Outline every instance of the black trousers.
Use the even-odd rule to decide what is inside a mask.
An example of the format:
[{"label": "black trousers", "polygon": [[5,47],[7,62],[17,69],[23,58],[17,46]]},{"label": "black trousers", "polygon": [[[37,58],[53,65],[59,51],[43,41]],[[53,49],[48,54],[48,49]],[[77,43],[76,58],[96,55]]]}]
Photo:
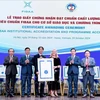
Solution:
[{"label": "black trousers", "polygon": [[[35,75],[35,94],[38,95],[39,93],[39,84],[38,77],[39,76]],[[45,82],[41,82],[40,85],[40,95],[43,95],[44,93],[44,88]]]},{"label": "black trousers", "polygon": [[[6,75],[6,93],[9,94],[11,93],[14,94],[14,88],[16,79],[16,75],[8,74],[10,75]],[[11,84],[10,85],[10,83],[11,83]]]}]

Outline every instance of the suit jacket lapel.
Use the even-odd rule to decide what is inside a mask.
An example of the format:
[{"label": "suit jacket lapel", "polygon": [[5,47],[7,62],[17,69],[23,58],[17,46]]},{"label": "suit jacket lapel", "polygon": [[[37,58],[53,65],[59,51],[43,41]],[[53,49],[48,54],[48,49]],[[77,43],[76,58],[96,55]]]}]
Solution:
[{"label": "suit jacket lapel", "polygon": [[10,60],[10,56],[9,56],[6,58]]},{"label": "suit jacket lapel", "polygon": [[8,56],[7,59],[10,60],[10,56]]},{"label": "suit jacket lapel", "polygon": [[73,60],[72,59],[72,57],[70,55],[69,61]]},{"label": "suit jacket lapel", "polygon": [[75,62],[76,57],[76,55],[73,59],[72,56],[70,56],[70,60],[74,60]]},{"label": "suit jacket lapel", "polygon": [[15,56],[13,54],[13,60],[15,60]]},{"label": "suit jacket lapel", "polygon": [[40,55],[38,53],[37,57],[40,58]]},{"label": "suit jacket lapel", "polygon": [[29,54],[29,60],[31,60],[31,56]]},{"label": "suit jacket lapel", "polygon": [[86,61],[86,58],[84,58],[83,61],[84,65]]},{"label": "suit jacket lapel", "polygon": [[77,57],[76,56],[75,54],[74,61],[75,61]]},{"label": "suit jacket lapel", "polygon": [[24,57],[25,61],[26,59],[26,54]]}]

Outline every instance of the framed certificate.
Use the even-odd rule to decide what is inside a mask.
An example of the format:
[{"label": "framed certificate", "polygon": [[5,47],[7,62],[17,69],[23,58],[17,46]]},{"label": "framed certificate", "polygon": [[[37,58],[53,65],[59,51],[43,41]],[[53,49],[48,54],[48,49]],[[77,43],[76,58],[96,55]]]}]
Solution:
[{"label": "framed certificate", "polygon": [[79,79],[83,79],[83,75],[82,74],[83,68],[81,66],[77,66],[79,67],[79,76],[78,77]]},{"label": "framed certificate", "polygon": [[54,63],[53,58],[38,58],[38,69],[39,73],[38,77],[38,81],[54,81],[54,70],[53,66],[54,68]]},{"label": "framed certificate", "polygon": [[[63,66],[63,79],[68,79],[68,73],[67,75],[68,70],[68,66]],[[83,78],[82,73],[83,67],[82,69],[79,65],[79,74],[78,78],[81,79]]]},{"label": "framed certificate", "polygon": [[32,79],[34,79],[34,73],[35,69],[33,65],[32,68],[32,72],[33,70]]},{"label": "framed certificate", "polygon": [[17,67],[17,71],[16,78],[20,79],[21,73],[21,66],[19,65],[15,66]]},{"label": "framed certificate", "polygon": [[95,66],[94,69],[95,73],[96,73],[94,77],[94,79],[100,79],[100,74],[99,76],[100,70],[99,66]]},{"label": "framed certificate", "polygon": [[63,66],[63,79],[68,79],[68,73],[67,75],[68,70],[68,66]]},{"label": "framed certificate", "polygon": [[5,71],[6,67],[4,65],[0,65],[0,78],[5,78]]},{"label": "framed certificate", "polygon": [[[7,76],[5,74],[6,66],[2,65],[0,65],[0,78],[5,78]],[[17,65],[17,71],[16,78],[20,79],[21,71],[21,66],[19,65]]]}]

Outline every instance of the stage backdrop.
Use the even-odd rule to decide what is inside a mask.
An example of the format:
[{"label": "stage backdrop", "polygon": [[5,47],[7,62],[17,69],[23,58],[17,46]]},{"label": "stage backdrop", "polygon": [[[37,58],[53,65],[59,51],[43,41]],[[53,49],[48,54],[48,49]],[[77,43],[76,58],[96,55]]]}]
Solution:
[{"label": "stage backdrop", "polygon": [[24,55],[24,48],[28,46],[29,47],[31,48],[31,54],[33,55],[37,53],[37,50],[38,46],[43,46],[45,49],[44,54],[48,56],[49,56],[51,52],[53,49],[57,49],[60,57],[61,59],[62,65],[64,65],[67,57],[69,56],[70,50],[73,47],[77,49],[77,55],[81,57],[80,58],[84,57],[84,53],[83,52],[88,48],[91,52],[91,56],[95,58],[96,62],[96,65],[100,65],[100,11],[99,13],[100,5],[100,1],[94,0],[96,1],[86,0],[82,0],[84,1],[78,0],[72,0],[74,1],[68,0],[0,0],[0,64],[4,64],[3,63],[5,56],[7,56],[7,52],[8,48],[13,48],[15,49],[15,53],[19,58],[19,60],[22,55]]}]

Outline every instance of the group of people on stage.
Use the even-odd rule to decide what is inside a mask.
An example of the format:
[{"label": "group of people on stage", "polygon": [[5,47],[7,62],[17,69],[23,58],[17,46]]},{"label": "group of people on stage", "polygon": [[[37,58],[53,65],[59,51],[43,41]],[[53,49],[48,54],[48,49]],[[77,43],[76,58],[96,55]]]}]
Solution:
[{"label": "group of people on stage", "polygon": [[[72,97],[74,95],[75,98],[77,98],[78,82],[79,67],[77,66],[81,66],[83,69],[82,76],[83,74],[83,98],[87,97],[88,96],[87,85],[88,81],[90,85],[90,97],[93,98],[94,98],[94,78],[95,72],[93,67],[95,67],[95,62],[94,58],[90,57],[90,51],[88,50],[85,51],[85,56],[81,61],[80,59],[77,55],[76,57],[76,50],[77,49],[73,48],[71,50],[71,56],[67,58],[67,60],[65,64],[67,67],[68,65],[68,88],[69,86],[68,93],[68,97]],[[74,92],[73,94],[72,87],[72,82],[74,86]]]},{"label": "group of people on stage", "polygon": [[[27,83],[27,97],[30,97],[31,95],[31,81],[33,72],[32,69],[32,64],[35,68],[35,73],[34,71],[35,77],[35,96],[38,97],[44,97],[47,95],[44,95],[44,90],[45,82],[40,82],[40,91],[39,93],[39,88],[38,73],[39,75],[38,68],[38,61],[37,63],[38,58],[46,58],[43,54],[44,49],[41,45],[39,48],[38,46],[38,54],[34,55],[34,57],[30,56],[30,48],[28,47],[25,48],[25,55],[22,57],[21,58],[19,63],[18,59],[19,58],[14,55],[14,49],[12,48],[11,47],[8,51],[9,55],[5,58],[4,63],[4,64],[6,67],[6,73],[5,71],[6,77],[6,97],[11,96],[9,97],[14,97],[14,89],[16,78],[17,70],[16,65],[20,64],[21,66],[21,96],[24,97],[25,95],[25,91],[26,81]],[[71,56],[68,57],[66,61],[65,65],[68,66],[68,88],[69,86],[68,93],[68,97],[72,97],[74,95],[75,98],[77,98],[78,84],[78,78],[79,70],[78,66],[81,66],[83,69],[82,76],[83,74],[83,89],[84,93],[83,98],[87,97],[88,93],[87,92],[87,84],[89,80],[90,86],[90,97],[94,98],[94,77],[95,73],[93,67],[95,67],[95,62],[94,58],[90,57],[90,51],[88,50],[85,51],[85,59],[84,57],[81,61],[80,59],[77,55],[76,57],[76,50],[77,49],[73,48],[69,51],[71,51]],[[54,48],[51,53],[50,58],[53,58],[54,60],[54,81],[52,81],[48,82],[48,91],[50,96],[53,97],[58,97],[58,93],[56,92],[60,89],[59,76],[60,72],[61,62],[56,50]],[[74,92],[73,89],[73,83],[74,85]],[[10,83],[11,80],[11,85]]]}]

